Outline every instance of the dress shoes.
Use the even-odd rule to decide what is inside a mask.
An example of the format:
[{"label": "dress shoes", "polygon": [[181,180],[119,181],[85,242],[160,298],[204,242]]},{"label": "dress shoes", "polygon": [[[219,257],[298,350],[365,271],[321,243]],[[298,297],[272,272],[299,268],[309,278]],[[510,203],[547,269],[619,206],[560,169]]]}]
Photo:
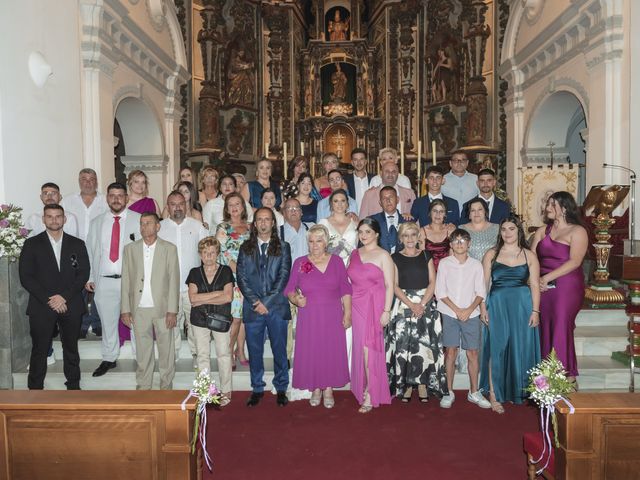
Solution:
[{"label": "dress shoes", "polygon": [[282,391],[278,391],[280,392],[277,392],[277,398],[276,398],[278,406],[283,407],[287,405],[289,401],[287,397],[286,392]]},{"label": "dress shoes", "polygon": [[252,392],[251,396],[249,398],[246,403],[248,407],[253,407],[259,404],[260,400],[263,398],[264,394],[263,392]]},{"label": "dress shoes", "polygon": [[117,364],[116,361],[111,362],[107,361],[102,361],[101,363],[92,374],[93,377],[97,377],[102,376],[108,372],[108,370],[115,368]]}]

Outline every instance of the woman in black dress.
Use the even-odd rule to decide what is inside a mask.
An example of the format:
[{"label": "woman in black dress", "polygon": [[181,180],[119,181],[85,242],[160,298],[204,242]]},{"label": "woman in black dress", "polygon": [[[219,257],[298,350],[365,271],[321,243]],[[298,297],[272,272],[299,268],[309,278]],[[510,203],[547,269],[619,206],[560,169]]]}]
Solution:
[{"label": "woman in black dress", "polygon": [[399,236],[404,248],[391,256],[396,267],[395,290],[396,299],[391,312],[391,321],[386,330],[385,342],[388,374],[392,394],[402,398],[402,402],[409,402],[414,388],[417,387],[420,401],[427,402],[429,395],[440,397],[448,393],[445,372],[442,339],[442,326],[434,304],[435,272],[434,262],[429,253],[418,248],[419,227],[415,223],[409,222],[400,225]]}]

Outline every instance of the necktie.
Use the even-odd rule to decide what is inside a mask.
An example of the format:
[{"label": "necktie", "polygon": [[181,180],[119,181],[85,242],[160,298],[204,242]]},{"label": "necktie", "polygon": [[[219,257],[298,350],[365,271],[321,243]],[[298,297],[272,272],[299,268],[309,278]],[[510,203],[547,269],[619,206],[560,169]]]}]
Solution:
[{"label": "necktie", "polygon": [[266,285],[267,257],[266,253],[268,245],[268,243],[264,243],[260,245],[260,249],[261,253],[259,261],[259,266],[260,266],[259,270],[262,286],[265,287]]},{"label": "necktie", "polygon": [[264,243],[260,245],[261,255],[264,257],[266,254],[267,249],[268,245],[268,243]]},{"label": "necktie", "polygon": [[114,216],[114,222],[112,226],[111,238],[110,247],[110,252],[109,257],[110,261],[115,263],[119,257],[120,231],[120,222],[119,224],[120,216]]},{"label": "necktie", "polygon": [[390,233],[392,228],[395,230],[395,216],[393,215],[388,215],[387,218],[387,223],[389,226],[388,230],[389,230]]}]

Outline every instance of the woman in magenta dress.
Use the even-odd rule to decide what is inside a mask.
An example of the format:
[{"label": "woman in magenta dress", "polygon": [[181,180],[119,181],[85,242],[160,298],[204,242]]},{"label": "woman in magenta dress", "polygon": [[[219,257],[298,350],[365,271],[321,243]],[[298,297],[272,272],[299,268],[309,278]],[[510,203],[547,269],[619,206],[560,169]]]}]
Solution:
[{"label": "woman in magenta dress", "polygon": [[307,234],[309,255],[298,258],[293,264],[288,282],[284,292],[292,303],[298,307],[298,316],[296,325],[292,383],[293,388],[311,390],[310,406],[319,406],[322,397],[325,408],[331,408],[335,405],[332,388],[345,386],[349,381],[349,375],[345,331],[351,324],[351,286],[348,281],[345,267],[341,257],[327,253],[329,233],[325,226],[315,225],[310,228]]},{"label": "woman in magenta dress", "polygon": [[545,358],[553,348],[568,373],[568,379],[574,382],[578,372],[574,341],[575,319],[582,305],[584,294],[584,281],[582,263],[587,250],[588,242],[587,232],[581,224],[578,208],[572,195],[567,192],[561,191],[553,194],[548,199],[545,211],[545,220],[547,225],[539,228],[534,237],[531,249],[537,253],[540,264],[540,288],[541,292],[540,319],[541,355]]},{"label": "woman in magenta dress", "polygon": [[380,227],[377,221],[366,217],[358,224],[358,237],[363,246],[353,251],[347,271],[352,285],[352,336],[351,390],[361,406],[358,412],[367,413],[382,404],[391,404],[391,397],[386,368],[385,347],[383,333],[383,328],[390,322],[390,312],[394,295],[394,264],[389,253],[379,246]]}]

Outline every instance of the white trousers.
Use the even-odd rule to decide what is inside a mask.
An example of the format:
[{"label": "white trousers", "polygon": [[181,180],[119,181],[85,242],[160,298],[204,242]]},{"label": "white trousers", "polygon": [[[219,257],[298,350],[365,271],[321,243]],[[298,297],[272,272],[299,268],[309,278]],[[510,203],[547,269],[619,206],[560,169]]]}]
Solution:
[{"label": "white trousers", "polygon": [[188,295],[188,291],[180,292],[179,303],[179,308],[176,328],[174,328],[175,356],[177,362],[179,358],[179,352],[181,347],[182,337],[182,332],[186,323],[187,327],[187,338],[192,356],[196,355],[196,348],[193,331],[189,321],[191,310],[191,303]]},{"label": "white trousers", "polygon": [[230,340],[230,332],[224,333],[214,332],[206,328],[191,326],[197,354],[197,358],[198,372],[206,369],[211,372],[210,357],[211,337],[213,336],[220,379],[219,387],[222,393],[228,393],[232,391],[232,370]]}]

